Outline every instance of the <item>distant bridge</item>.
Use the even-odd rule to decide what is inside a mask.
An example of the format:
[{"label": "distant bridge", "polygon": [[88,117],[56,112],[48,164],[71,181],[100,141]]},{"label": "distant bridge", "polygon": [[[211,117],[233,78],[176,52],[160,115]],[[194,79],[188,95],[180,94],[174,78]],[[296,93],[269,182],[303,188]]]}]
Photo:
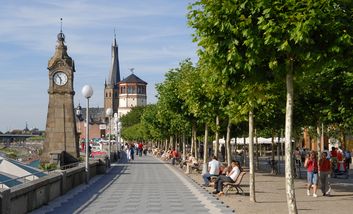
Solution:
[{"label": "distant bridge", "polygon": [[0,142],[11,142],[22,141],[28,138],[33,137],[39,136],[41,135],[25,134],[0,134]]}]

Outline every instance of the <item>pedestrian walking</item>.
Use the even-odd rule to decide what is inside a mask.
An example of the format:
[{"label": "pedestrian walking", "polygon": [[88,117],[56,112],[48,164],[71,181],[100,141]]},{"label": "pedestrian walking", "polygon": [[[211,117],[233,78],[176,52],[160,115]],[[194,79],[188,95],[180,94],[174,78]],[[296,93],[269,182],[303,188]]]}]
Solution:
[{"label": "pedestrian walking", "polygon": [[134,160],[134,154],[135,152],[134,147],[132,144],[130,147],[130,156],[131,160]]},{"label": "pedestrian walking", "polygon": [[328,175],[330,174],[331,170],[331,164],[330,160],[327,159],[327,153],[325,152],[323,152],[321,156],[321,158],[319,162],[319,173],[321,189],[323,196],[330,196],[330,188],[328,180]]},{"label": "pedestrian walking", "polygon": [[315,151],[311,151],[309,155],[306,157],[304,165],[307,169],[307,179],[308,185],[307,190],[307,194],[309,197],[311,193],[310,192],[311,186],[313,189],[313,197],[317,197],[316,191],[317,193],[318,174],[318,167],[317,156]]},{"label": "pedestrian walking", "polygon": [[143,148],[143,144],[141,143],[139,143],[138,146],[138,154],[140,158],[142,155]]},{"label": "pedestrian walking", "polygon": [[130,161],[131,159],[130,147],[129,144],[126,143],[124,149],[124,150],[126,154],[127,160]]}]

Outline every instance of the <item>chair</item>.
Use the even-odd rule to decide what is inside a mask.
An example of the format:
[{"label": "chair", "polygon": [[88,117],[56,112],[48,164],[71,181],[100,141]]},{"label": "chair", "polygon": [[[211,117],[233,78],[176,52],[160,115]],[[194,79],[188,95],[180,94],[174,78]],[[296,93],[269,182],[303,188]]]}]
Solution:
[{"label": "chair", "polygon": [[230,190],[235,188],[237,192],[236,194],[239,194],[239,190],[241,190],[242,193],[244,193],[243,189],[240,186],[241,183],[243,178],[246,173],[247,172],[241,172],[234,183],[232,182],[227,182],[223,183],[223,185],[225,190],[224,192],[226,196],[229,190],[230,192]]}]

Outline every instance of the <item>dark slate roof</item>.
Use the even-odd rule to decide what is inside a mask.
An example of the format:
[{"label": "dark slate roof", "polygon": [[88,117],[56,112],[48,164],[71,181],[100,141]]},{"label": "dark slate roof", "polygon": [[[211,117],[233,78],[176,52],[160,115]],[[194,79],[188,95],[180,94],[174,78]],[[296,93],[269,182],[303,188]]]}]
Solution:
[{"label": "dark slate roof", "polygon": [[122,80],[121,83],[140,83],[148,85],[146,84],[148,83],[142,80],[134,74],[132,74]]},{"label": "dark slate roof", "polygon": [[111,66],[108,78],[108,83],[109,85],[113,85],[115,86],[120,80],[120,70],[119,65],[118,48],[117,43],[115,37],[114,40],[112,47],[112,59]]},{"label": "dark slate roof", "polygon": [[[106,119],[105,112],[104,108],[98,108],[100,107],[92,108],[90,106],[89,111],[89,118],[90,118],[89,122],[92,124],[100,124],[105,123],[105,117]],[[82,121],[86,119],[86,108],[82,108],[81,111],[81,117],[78,117],[79,120]],[[77,118],[77,115],[76,116]]]}]

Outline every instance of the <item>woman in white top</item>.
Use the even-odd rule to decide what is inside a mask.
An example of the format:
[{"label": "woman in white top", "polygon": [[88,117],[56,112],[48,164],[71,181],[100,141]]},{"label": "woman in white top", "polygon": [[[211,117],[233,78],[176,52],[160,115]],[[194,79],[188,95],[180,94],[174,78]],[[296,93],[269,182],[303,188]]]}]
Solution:
[{"label": "woman in white top", "polygon": [[217,179],[215,183],[215,187],[216,191],[213,192],[213,194],[217,194],[221,195],[225,194],[223,192],[223,183],[226,182],[235,182],[241,171],[240,164],[238,161],[233,160],[231,163],[232,168],[231,172],[226,175],[220,175]]}]

